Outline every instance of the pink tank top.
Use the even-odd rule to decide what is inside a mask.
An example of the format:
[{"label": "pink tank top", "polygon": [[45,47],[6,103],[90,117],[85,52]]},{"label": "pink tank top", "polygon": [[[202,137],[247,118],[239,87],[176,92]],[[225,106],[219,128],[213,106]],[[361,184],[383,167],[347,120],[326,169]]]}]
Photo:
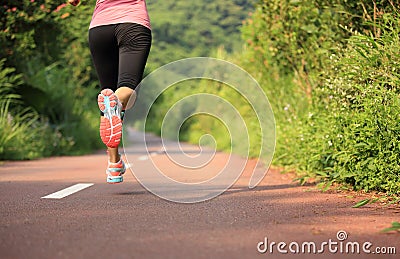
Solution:
[{"label": "pink tank top", "polygon": [[114,24],[121,23],[135,23],[140,24],[150,29],[151,29],[150,20],[148,14],[145,0],[97,0],[96,4],[90,25],[89,29],[97,26]]}]

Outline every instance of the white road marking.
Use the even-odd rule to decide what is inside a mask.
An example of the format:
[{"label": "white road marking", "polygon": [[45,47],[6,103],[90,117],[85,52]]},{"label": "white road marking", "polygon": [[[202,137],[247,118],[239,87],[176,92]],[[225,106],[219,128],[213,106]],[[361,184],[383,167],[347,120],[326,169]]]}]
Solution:
[{"label": "white road marking", "polygon": [[149,155],[145,155],[138,157],[139,162],[140,161],[144,161],[149,159],[149,156],[153,157],[163,153],[165,152],[165,149],[163,148],[158,149],[160,150],[154,151],[149,153]]},{"label": "white road marking", "polygon": [[48,195],[40,198],[44,199],[61,199],[75,193],[91,186],[95,184],[92,183],[79,183],[54,193]]},{"label": "white road marking", "polygon": [[145,156],[141,156],[137,158],[139,159],[137,160],[142,161],[148,160],[148,156],[146,155]]}]

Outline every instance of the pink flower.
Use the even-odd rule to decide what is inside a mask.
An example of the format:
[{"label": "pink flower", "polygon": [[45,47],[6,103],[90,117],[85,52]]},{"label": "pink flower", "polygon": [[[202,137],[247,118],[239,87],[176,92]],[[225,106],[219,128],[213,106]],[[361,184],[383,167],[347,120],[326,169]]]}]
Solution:
[{"label": "pink flower", "polygon": [[67,5],[65,4],[67,3],[64,3],[60,5],[54,10],[54,12],[58,12]]},{"label": "pink flower", "polygon": [[10,10],[13,12],[14,12],[18,9],[15,7],[14,7]]},{"label": "pink flower", "polygon": [[31,3],[35,2],[35,0],[30,0]]}]

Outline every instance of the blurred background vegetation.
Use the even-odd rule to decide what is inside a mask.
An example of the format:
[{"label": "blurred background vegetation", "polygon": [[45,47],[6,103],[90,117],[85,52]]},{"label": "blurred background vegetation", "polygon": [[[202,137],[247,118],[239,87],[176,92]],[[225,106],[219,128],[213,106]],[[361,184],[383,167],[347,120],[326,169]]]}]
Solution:
[{"label": "blurred background vegetation", "polygon": [[[319,181],[324,189],[337,182],[359,190],[374,190],[396,195],[400,190],[400,111],[399,104],[400,82],[400,34],[399,0],[356,1],[350,0],[277,0],[165,1],[147,0],[153,28],[153,44],[146,71],[148,73],[169,62],[185,57],[209,56],[228,60],[245,69],[258,81],[270,100],[274,112],[277,129],[277,145],[273,164],[296,172],[300,182]],[[19,1],[1,1],[0,56],[0,159],[31,159],[45,156],[82,154],[101,148],[97,130],[98,114],[95,101],[98,83],[90,58],[87,40],[87,31],[95,1],[84,1],[76,8],[65,4],[64,0],[23,0]],[[221,84],[200,82],[186,86],[179,85],[164,93],[154,105],[148,129],[159,134],[160,123],[166,111],[177,100],[195,91],[217,94],[234,103],[250,128],[251,155],[256,155],[261,138],[254,113],[235,91]],[[219,150],[229,149],[230,140],[219,121],[209,116],[197,116],[186,121],[181,130],[181,139],[197,143],[201,134],[210,133],[217,139]]]}]

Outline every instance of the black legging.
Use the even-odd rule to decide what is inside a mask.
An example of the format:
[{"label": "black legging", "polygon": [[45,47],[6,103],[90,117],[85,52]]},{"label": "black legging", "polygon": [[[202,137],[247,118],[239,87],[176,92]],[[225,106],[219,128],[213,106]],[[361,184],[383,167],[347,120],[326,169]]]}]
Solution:
[{"label": "black legging", "polygon": [[123,86],[135,89],[142,79],[144,70],[150,50],[152,37],[150,28],[134,23],[122,23],[120,24],[115,24],[95,27],[89,30],[89,45],[93,62],[99,78],[101,89],[109,88],[114,91]]}]

